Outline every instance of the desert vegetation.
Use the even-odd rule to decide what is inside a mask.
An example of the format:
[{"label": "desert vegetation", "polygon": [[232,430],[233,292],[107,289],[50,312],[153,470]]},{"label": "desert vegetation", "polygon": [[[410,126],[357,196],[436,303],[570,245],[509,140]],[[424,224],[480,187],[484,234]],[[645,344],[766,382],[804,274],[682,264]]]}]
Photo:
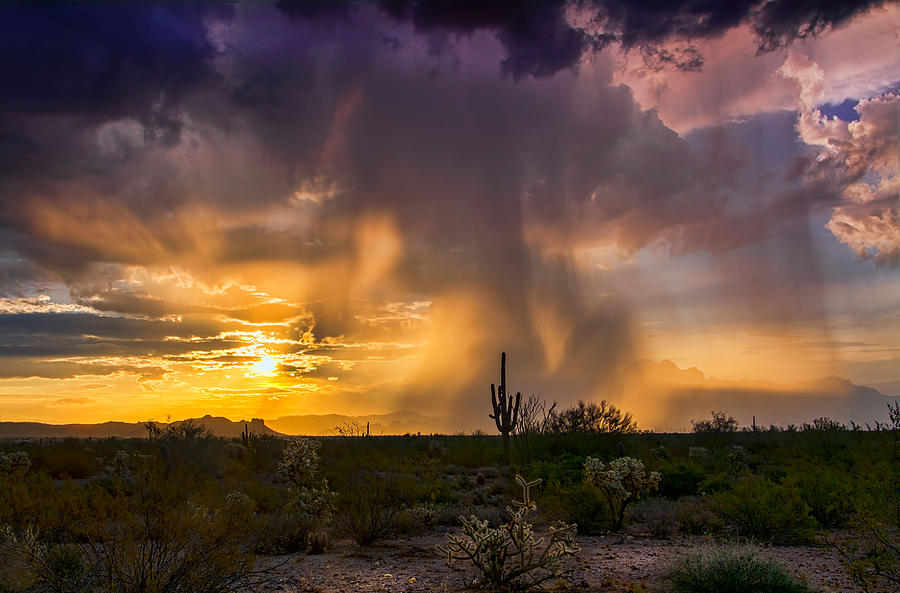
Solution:
[{"label": "desert vegetation", "polygon": [[797,427],[740,427],[723,413],[696,422],[691,434],[655,434],[638,431],[631,418],[607,403],[577,405],[557,412],[555,405],[525,397],[507,447],[501,438],[484,434],[375,437],[360,432],[322,438],[277,438],[244,434],[238,439],[218,438],[187,422],[141,439],[82,439],[3,442],[0,449],[0,591],[56,591],[177,592],[186,591],[299,590],[299,581],[270,584],[280,562],[343,550],[380,550],[384,542],[418,538],[428,544],[415,552],[447,572],[448,587],[509,590],[548,586],[640,591],[652,585],[611,580],[585,584],[579,572],[590,559],[591,547],[632,537],[652,542],[686,541],[691,551],[659,569],[654,591],[814,591],[818,586],[759,556],[769,546],[805,546],[832,554],[847,582],[860,591],[898,591],[900,579],[900,410],[891,408],[891,422],[871,427],[845,426],[822,419]]}]

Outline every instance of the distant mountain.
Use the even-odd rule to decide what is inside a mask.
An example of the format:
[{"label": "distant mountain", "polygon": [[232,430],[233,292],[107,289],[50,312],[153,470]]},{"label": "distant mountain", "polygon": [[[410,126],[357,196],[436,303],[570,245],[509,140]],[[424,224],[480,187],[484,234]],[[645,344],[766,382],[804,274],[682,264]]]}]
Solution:
[{"label": "distant mountain", "polygon": [[900,380],[895,381],[883,381],[870,384],[869,386],[876,389],[883,394],[888,395],[900,396]]},{"label": "distant mountain", "polygon": [[[620,375],[619,389],[606,396],[612,403],[633,414],[642,429],[661,431],[690,430],[691,420],[708,418],[713,410],[726,411],[747,427],[755,418],[757,425],[799,425],[824,416],[845,424],[854,421],[861,424],[887,420],[887,403],[900,400],[899,396],[887,396],[872,387],[856,385],[847,379],[835,377],[789,384],[748,380],[734,381],[712,378],[695,368],[681,369],[671,361],[656,362],[644,360],[627,367]],[[399,411],[388,414],[354,416],[337,414],[285,416],[269,420],[233,421],[221,417],[205,416],[192,421],[207,428],[218,437],[238,437],[246,425],[253,434],[331,436],[339,433],[364,434],[379,435],[426,434],[435,433],[452,434],[465,427],[458,421],[428,417],[412,411]],[[0,438],[95,437],[141,438],[147,435],[144,423],[107,422],[96,424],[73,424],[59,425],[29,422],[0,422]],[[900,381],[878,384],[900,387]],[[166,423],[156,423],[165,429]]]},{"label": "distant mountain", "polygon": [[[173,422],[175,426],[189,421],[206,428],[217,436],[232,438],[238,437],[246,426],[253,434],[274,436],[299,435],[332,436],[341,431],[364,434],[368,428],[370,435],[395,435],[411,433],[451,432],[446,423],[407,410],[388,414],[363,416],[353,416],[336,414],[316,415],[297,415],[281,417],[273,420],[253,419],[249,421],[232,421],[226,418],[207,415],[200,418]],[[143,438],[148,435],[144,423],[107,422],[95,424],[50,424],[34,422],[0,422],[0,438],[47,438],[86,437],[103,438],[115,437],[122,438]],[[160,428],[165,429],[168,423],[155,422]]]},{"label": "distant mountain", "polygon": [[801,424],[820,417],[828,417],[843,423],[854,421],[861,424],[887,420],[887,403],[899,400],[870,387],[856,385],[847,379],[834,377],[790,384],[751,380],[731,381],[707,377],[696,368],[680,369],[671,361],[665,360],[658,363],[644,360],[623,370],[621,395],[615,401],[625,409],[634,412],[642,427],[654,430],[689,430],[691,420],[708,418],[712,410],[725,411],[739,420],[742,425],[750,425],[755,417],[757,425],[778,424]]},{"label": "distant mountain", "polygon": [[391,435],[440,432],[448,432],[447,423],[409,411],[399,411],[388,414],[361,416],[353,416],[336,414],[316,415],[298,415],[286,416],[266,421],[268,425],[282,433],[289,434],[316,435],[334,435],[341,431],[365,434],[368,425],[369,435]]},{"label": "distant mountain", "polygon": [[[140,438],[148,436],[144,423],[107,422],[96,424],[68,424],[60,425],[31,422],[0,422],[0,438],[61,438],[72,437],[85,438],[89,437],[100,438],[116,437],[121,438]],[[217,436],[232,438],[238,437],[246,426],[253,434],[264,435],[281,436],[279,433],[266,426],[265,421],[259,418],[248,421],[231,421],[226,418],[207,415],[200,418],[173,422],[172,425],[176,426],[189,421],[206,428]],[[163,422],[155,422],[160,428],[165,429],[168,424]]]}]

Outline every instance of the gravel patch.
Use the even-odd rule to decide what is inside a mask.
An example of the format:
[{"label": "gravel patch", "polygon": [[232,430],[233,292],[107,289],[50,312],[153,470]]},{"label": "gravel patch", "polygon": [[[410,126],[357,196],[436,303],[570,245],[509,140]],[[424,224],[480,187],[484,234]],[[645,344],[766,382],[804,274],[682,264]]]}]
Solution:
[{"label": "gravel patch", "polygon": [[[432,534],[385,542],[369,548],[361,548],[344,542],[325,554],[261,558],[258,568],[265,571],[270,581],[258,588],[258,592],[293,593],[328,593],[349,591],[410,593],[464,591],[471,588],[478,574],[474,569],[459,561],[449,565],[435,548],[446,539],[443,534]],[[569,562],[568,586],[575,591],[631,592],[644,590],[652,592],[669,590],[665,577],[669,568],[683,556],[716,543],[713,539],[701,537],[681,537],[663,540],[639,537],[614,535],[596,537],[582,536],[577,539],[582,552]],[[828,547],[792,546],[788,547],[760,547],[759,556],[779,563],[791,573],[825,592],[863,593],[861,589],[852,583],[835,551]]]}]

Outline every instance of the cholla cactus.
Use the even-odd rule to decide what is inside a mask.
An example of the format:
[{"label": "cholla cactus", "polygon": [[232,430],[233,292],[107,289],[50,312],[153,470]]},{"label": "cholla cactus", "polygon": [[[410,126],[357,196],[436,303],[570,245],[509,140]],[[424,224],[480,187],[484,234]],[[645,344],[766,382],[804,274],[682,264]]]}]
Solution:
[{"label": "cholla cactus", "polygon": [[31,465],[30,455],[24,451],[8,453],[0,453],[0,473],[14,473],[27,471]]},{"label": "cholla cactus", "polygon": [[448,561],[465,560],[472,562],[482,575],[482,585],[497,589],[530,588],[563,575],[563,559],[578,553],[579,549],[575,543],[576,525],[557,522],[550,527],[546,536],[537,538],[528,517],[537,508],[531,497],[531,488],[540,483],[540,479],[529,483],[520,476],[516,476],[516,481],[523,489],[523,501],[513,501],[513,507],[506,507],[511,520],[499,528],[491,528],[486,521],[472,516],[468,518],[460,517],[463,527],[463,535],[448,535],[447,544],[437,547],[442,553],[447,555]]},{"label": "cholla cactus", "polygon": [[602,490],[606,498],[610,514],[610,518],[616,531],[621,530],[624,524],[625,511],[632,502],[640,498],[641,494],[657,489],[661,477],[659,472],[646,473],[644,464],[640,460],[630,457],[624,457],[611,461],[608,468],[598,459],[589,456],[585,461],[584,468],[586,481]]},{"label": "cholla cactus", "polygon": [[235,529],[241,529],[254,518],[255,504],[252,498],[243,492],[236,490],[231,490],[226,494],[224,507],[216,512],[217,518],[223,520],[228,524],[234,526]]},{"label": "cholla cactus", "polygon": [[434,439],[429,442],[428,449],[428,454],[430,458],[435,459],[441,459],[447,454],[449,450],[441,441]]},{"label": "cholla cactus", "polygon": [[706,460],[708,456],[709,452],[707,448],[698,446],[689,447],[689,460],[694,461],[702,462]]},{"label": "cholla cactus", "polygon": [[280,474],[293,483],[295,490],[293,497],[287,507],[289,511],[302,517],[324,522],[330,520],[334,505],[335,494],[329,488],[326,480],[315,482],[319,461],[318,450],[321,445],[320,440],[304,437],[295,437],[290,440],[284,450],[282,460],[278,468]]},{"label": "cholla cactus", "polygon": [[117,478],[122,479],[130,476],[130,461],[129,454],[124,450],[118,450],[110,463],[106,468],[106,472],[110,475]]},{"label": "cholla cactus", "polygon": [[252,512],[253,506],[253,500],[246,494],[236,490],[230,490],[225,497],[225,504],[227,508],[237,511],[244,511],[248,510]]},{"label": "cholla cactus", "polygon": [[320,441],[306,437],[296,437],[289,440],[283,452],[282,460],[278,467],[278,472],[298,488],[308,485],[314,478],[318,470],[319,460],[318,451],[321,445]]},{"label": "cholla cactus", "polygon": [[746,459],[746,452],[743,446],[733,445],[728,455],[729,462],[733,473],[738,474],[743,470]]},{"label": "cholla cactus", "polygon": [[330,490],[327,480],[322,480],[320,484],[314,486],[298,488],[288,506],[288,510],[302,518],[306,518],[325,523],[329,522],[333,515],[336,493]]}]

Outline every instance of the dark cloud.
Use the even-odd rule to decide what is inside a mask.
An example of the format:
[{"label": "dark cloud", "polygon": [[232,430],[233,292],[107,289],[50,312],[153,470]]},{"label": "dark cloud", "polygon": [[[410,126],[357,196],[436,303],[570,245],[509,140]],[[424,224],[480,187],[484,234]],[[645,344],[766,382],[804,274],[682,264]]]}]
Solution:
[{"label": "dark cloud", "polygon": [[[564,401],[603,391],[613,370],[635,355],[631,313],[600,270],[583,279],[574,252],[613,243],[629,254],[659,244],[676,253],[724,252],[771,235],[780,217],[803,217],[818,204],[833,204],[828,191],[785,191],[766,212],[737,200],[738,174],[749,159],[721,129],[688,141],[665,126],[654,111],[643,111],[625,86],[612,87],[610,65],[600,62],[575,75],[584,53],[614,41],[642,50],[655,67],[700,68],[703,59],[691,45],[673,49],[662,44],[717,36],[742,23],[802,37],[802,19],[815,18],[813,34],[850,18],[841,11],[767,13],[759,3],[511,1],[461,2],[383,1],[380,11],[365,3],[286,3],[217,9],[204,4],[0,8],[0,64],[7,80],[0,92],[0,224],[14,257],[61,277],[76,303],[110,315],[36,313],[0,316],[1,355],[162,356],[174,361],[196,349],[210,353],[209,363],[247,363],[254,356],[220,352],[242,343],[214,338],[230,324],[272,322],[306,315],[300,323],[272,330],[296,341],[288,349],[301,349],[298,332],[314,332],[318,352],[352,363],[366,356],[356,342],[411,337],[435,343],[405,394],[417,398],[438,383],[454,403],[484,396],[474,390],[496,374],[496,353],[507,349],[522,381]],[[173,300],[128,277],[128,267],[181,267],[194,279],[222,280],[238,273],[302,296],[290,302],[231,306]],[[393,301],[432,301],[428,323],[407,322],[403,317],[375,323]],[[452,60],[460,38],[482,30],[495,36],[465,70]],[[571,25],[567,11],[582,9],[594,15],[590,25]],[[311,372],[316,377],[339,375],[331,364]],[[403,349],[387,347],[383,354],[399,358]],[[31,273],[9,265],[9,277]],[[416,50],[424,35],[431,53]]]},{"label": "dark cloud", "polygon": [[876,8],[894,2],[863,0],[777,0],[763,3],[754,9],[753,27],[758,37],[760,51],[768,51],[789,45],[795,40],[818,35],[848,23],[857,16]]},{"label": "dark cloud", "polygon": [[111,5],[83,3],[76,5],[36,4],[6,4],[0,9],[0,65],[6,80],[0,93],[0,109],[7,112],[84,114],[104,119],[120,116],[138,117],[153,130],[163,132],[177,124],[168,110],[190,88],[207,85],[216,76],[210,61],[213,52],[205,22],[206,17],[227,18],[230,7],[208,3],[134,3]]},{"label": "dark cloud", "polygon": [[[663,3],[652,0],[380,0],[381,9],[399,21],[412,23],[418,32],[433,35],[469,35],[477,31],[492,31],[504,46],[507,55],[500,63],[501,71],[517,78],[523,76],[547,76],[578,65],[584,53],[618,42],[627,48],[643,48],[648,64],[663,67],[668,65],[687,70],[702,67],[702,56],[689,42],[720,36],[730,29],[749,22],[757,35],[760,53],[785,46],[795,40],[817,35],[847,23],[855,16],[887,3],[883,0],[855,0],[851,2],[836,0],[775,1],[745,0],[711,2],[704,0],[679,0]],[[284,0],[278,4],[285,13],[297,18],[333,20],[348,17],[359,4],[350,0],[330,2]],[[590,14],[589,25],[574,23],[568,13],[575,11]],[[673,41],[687,44],[675,50],[659,47]]]},{"label": "dark cloud", "polygon": [[69,379],[90,376],[106,376],[118,373],[125,373],[135,375],[141,380],[151,380],[163,378],[167,370],[157,366],[112,363],[108,364],[66,360],[62,361],[44,361],[37,359],[21,357],[0,357],[0,378],[24,378]]},{"label": "dark cloud", "polygon": [[17,315],[0,314],[0,327],[6,335],[23,332],[59,335],[89,335],[113,338],[126,338],[136,336],[151,338],[163,338],[167,336],[203,336],[214,335],[219,329],[215,322],[207,320],[181,321],[148,320],[114,316],[102,316],[85,313],[33,313]]}]

